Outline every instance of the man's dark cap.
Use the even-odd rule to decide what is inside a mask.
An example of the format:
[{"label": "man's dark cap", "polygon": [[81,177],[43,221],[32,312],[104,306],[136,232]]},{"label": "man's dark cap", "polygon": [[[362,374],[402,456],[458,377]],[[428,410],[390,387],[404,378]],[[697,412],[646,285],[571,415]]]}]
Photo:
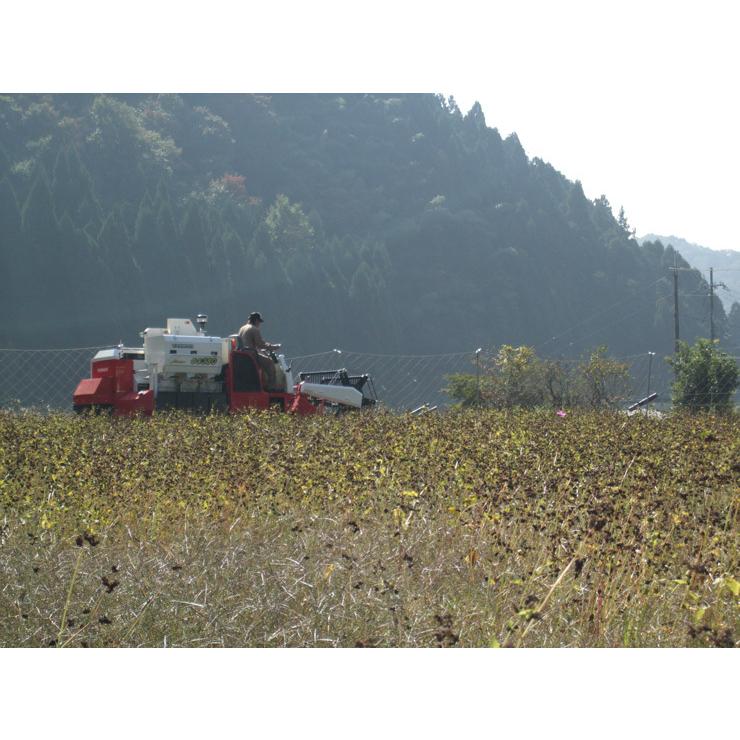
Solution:
[{"label": "man's dark cap", "polygon": [[260,312],[253,312],[249,315],[248,319],[248,323],[254,324],[256,322],[264,322],[264,320]]}]

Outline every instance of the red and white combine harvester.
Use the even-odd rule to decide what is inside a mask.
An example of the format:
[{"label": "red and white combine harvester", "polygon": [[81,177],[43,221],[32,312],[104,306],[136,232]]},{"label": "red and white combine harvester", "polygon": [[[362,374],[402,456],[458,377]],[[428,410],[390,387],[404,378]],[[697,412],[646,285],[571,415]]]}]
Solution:
[{"label": "red and white combine harvester", "polygon": [[270,356],[275,363],[276,380],[273,388],[266,388],[266,380],[253,351],[237,350],[235,337],[222,338],[206,335],[207,316],[199,315],[195,327],[190,319],[167,319],[167,328],[148,328],[141,334],[145,346],[137,348],[119,346],[99,351],[91,361],[91,377],[80,381],[73,395],[74,411],[110,412],[115,415],[152,414],[155,409],[177,408],[182,409],[237,411],[250,408],[279,410],[304,415],[371,406],[377,403],[370,375],[349,375],[345,369],[300,373],[297,384],[283,354]]}]

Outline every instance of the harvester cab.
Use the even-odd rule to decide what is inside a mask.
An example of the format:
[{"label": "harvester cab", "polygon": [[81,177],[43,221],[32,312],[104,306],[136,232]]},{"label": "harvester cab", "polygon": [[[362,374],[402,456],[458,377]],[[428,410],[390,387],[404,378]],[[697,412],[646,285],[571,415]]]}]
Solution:
[{"label": "harvester cab", "polygon": [[73,408],[79,412],[88,410],[107,411],[116,415],[151,414],[154,409],[174,408],[204,410],[276,409],[303,415],[371,406],[376,402],[369,375],[351,376],[344,369],[317,373],[301,373],[299,382],[295,383],[292,370],[284,355],[270,354],[275,366],[275,381],[269,389],[253,350],[237,350],[235,338],[211,336],[206,333],[207,316],[199,314],[195,326],[190,319],[167,319],[166,328],[147,328],[141,334],[144,346],[135,348],[120,346],[99,351],[91,360],[91,377],[80,381],[73,395]]}]

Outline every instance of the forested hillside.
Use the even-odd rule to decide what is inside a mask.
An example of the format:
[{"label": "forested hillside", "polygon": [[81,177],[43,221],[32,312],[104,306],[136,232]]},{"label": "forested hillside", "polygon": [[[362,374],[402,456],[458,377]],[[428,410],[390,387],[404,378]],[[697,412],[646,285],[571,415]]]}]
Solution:
[{"label": "forested hillside", "polygon": [[[425,353],[462,351],[504,343],[538,345],[545,354],[573,355],[604,342],[613,353],[668,352],[672,349],[672,250],[656,242],[639,246],[623,214],[615,218],[606,196],[590,202],[581,188],[544,161],[529,158],[515,135],[504,138],[486,124],[480,105],[463,115],[454,102],[435,95],[213,95],[89,95],[1,96],[0,111],[0,347],[60,347],[137,341],[141,328],[161,325],[166,317],[209,313],[213,332],[231,334],[253,309],[266,315],[265,335],[295,354],[341,347],[359,351]],[[703,309],[695,297],[707,288],[698,272],[681,273],[683,339],[709,334]],[[719,331],[726,331],[726,318],[718,302],[715,314]]]}]

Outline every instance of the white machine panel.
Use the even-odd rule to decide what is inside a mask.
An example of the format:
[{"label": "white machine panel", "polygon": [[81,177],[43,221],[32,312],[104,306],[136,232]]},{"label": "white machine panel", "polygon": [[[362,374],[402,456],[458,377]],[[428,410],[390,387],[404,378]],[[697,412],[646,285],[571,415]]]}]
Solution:
[{"label": "white machine panel", "polygon": [[220,374],[222,367],[228,360],[228,341],[217,337],[158,334],[145,333],[145,347],[146,361],[161,375],[184,374],[190,376],[214,376]]},{"label": "white machine panel", "polygon": [[298,385],[302,393],[313,398],[333,403],[337,403],[357,408],[361,408],[362,404],[363,394],[355,388],[348,386],[332,385],[302,382]]},{"label": "white machine panel", "polygon": [[294,392],[294,383],[292,369],[287,363],[284,354],[278,354],[278,365],[284,374],[285,384],[285,392],[292,393]]},{"label": "white machine panel", "polygon": [[174,335],[193,335],[200,334],[190,319],[174,318],[167,318],[167,333]]}]

